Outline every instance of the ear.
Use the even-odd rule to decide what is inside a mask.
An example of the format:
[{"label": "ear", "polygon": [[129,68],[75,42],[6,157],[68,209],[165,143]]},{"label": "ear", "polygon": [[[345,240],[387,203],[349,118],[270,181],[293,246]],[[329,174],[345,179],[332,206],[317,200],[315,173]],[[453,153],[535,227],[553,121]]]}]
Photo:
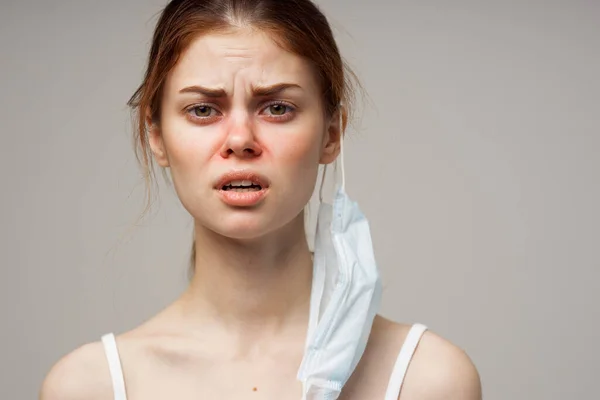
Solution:
[{"label": "ear", "polygon": [[335,161],[340,152],[341,144],[341,136],[343,132],[345,124],[345,110],[341,107],[339,107],[331,116],[327,125],[326,132],[324,136],[320,161],[321,164],[329,164]]},{"label": "ear", "polygon": [[156,161],[159,166],[165,168],[169,166],[169,161],[167,155],[161,130],[159,124],[153,120],[149,112],[145,116],[149,144]]}]

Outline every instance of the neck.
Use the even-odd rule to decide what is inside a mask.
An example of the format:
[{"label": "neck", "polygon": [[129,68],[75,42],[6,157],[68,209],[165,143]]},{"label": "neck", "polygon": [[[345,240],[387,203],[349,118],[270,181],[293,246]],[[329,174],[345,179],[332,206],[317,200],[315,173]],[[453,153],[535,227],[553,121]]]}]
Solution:
[{"label": "neck", "polygon": [[184,296],[184,301],[187,309],[205,322],[215,323],[231,333],[247,334],[253,332],[262,336],[307,327],[312,279],[312,257],[306,241],[304,227],[304,216],[302,212],[295,220],[278,230],[258,239],[241,241],[223,237],[200,226],[196,227],[195,245],[196,249],[195,272],[188,290]]}]

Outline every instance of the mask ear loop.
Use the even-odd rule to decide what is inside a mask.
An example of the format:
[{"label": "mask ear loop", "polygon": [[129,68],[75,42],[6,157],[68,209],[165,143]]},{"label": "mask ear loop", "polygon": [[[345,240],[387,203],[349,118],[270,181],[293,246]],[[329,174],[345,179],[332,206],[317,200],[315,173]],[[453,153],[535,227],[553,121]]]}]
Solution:
[{"label": "mask ear loop", "polygon": [[[340,104],[338,108],[339,115],[340,137],[340,156],[339,160],[341,171],[341,189],[345,192],[345,178],[344,155],[343,147],[344,137],[344,122],[342,108],[342,104]],[[327,164],[325,164],[323,168],[323,174],[320,185],[319,194],[319,201],[322,202],[323,200],[323,189],[326,176],[327,168]]]},{"label": "mask ear loop", "polygon": [[341,166],[340,164],[341,172],[341,177],[342,179],[341,184],[341,188],[344,192],[345,190],[345,176],[344,155],[344,151],[343,147],[344,137],[344,133],[342,130],[340,137],[340,160]]},{"label": "mask ear loop", "polygon": [[327,165],[324,165],[323,168],[322,178],[321,180],[319,192],[319,200],[321,204],[323,201],[323,189],[326,175]]},{"label": "mask ear loop", "polygon": [[341,170],[341,190],[345,192],[345,174],[344,151],[344,137],[345,131],[344,108],[343,103],[340,103],[338,107],[339,118],[340,140],[340,148],[339,167]]}]

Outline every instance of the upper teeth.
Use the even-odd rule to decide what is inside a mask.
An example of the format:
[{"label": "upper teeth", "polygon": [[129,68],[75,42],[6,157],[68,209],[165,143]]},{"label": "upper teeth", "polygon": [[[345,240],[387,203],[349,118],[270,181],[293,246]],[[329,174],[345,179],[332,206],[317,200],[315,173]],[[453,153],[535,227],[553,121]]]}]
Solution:
[{"label": "upper teeth", "polygon": [[234,186],[241,186],[248,187],[253,185],[254,184],[252,181],[248,180],[235,180],[237,181],[232,181],[227,185]]}]

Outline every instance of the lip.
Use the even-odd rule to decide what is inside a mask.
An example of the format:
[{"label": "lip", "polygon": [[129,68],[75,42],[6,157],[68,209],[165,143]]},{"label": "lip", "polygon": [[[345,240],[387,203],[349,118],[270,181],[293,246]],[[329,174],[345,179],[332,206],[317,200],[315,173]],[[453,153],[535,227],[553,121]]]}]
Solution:
[{"label": "lip", "polygon": [[[242,170],[240,171],[231,171],[224,174],[216,181],[214,188],[225,203],[232,206],[252,206],[257,204],[266,196],[270,184],[269,180],[264,176],[255,172],[247,170]],[[248,180],[256,183],[260,185],[262,189],[255,191],[241,192],[228,190],[230,191],[221,190],[224,186],[232,181],[236,181],[238,180]]]},{"label": "lip", "polygon": [[238,171],[231,171],[224,174],[218,179],[214,186],[214,189],[221,190],[224,186],[232,181],[241,180],[249,180],[258,183],[262,189],[267,189],[270,184],[268,179],[264,176],[258,173],[252,171],[246,170],[242,170]]}]

